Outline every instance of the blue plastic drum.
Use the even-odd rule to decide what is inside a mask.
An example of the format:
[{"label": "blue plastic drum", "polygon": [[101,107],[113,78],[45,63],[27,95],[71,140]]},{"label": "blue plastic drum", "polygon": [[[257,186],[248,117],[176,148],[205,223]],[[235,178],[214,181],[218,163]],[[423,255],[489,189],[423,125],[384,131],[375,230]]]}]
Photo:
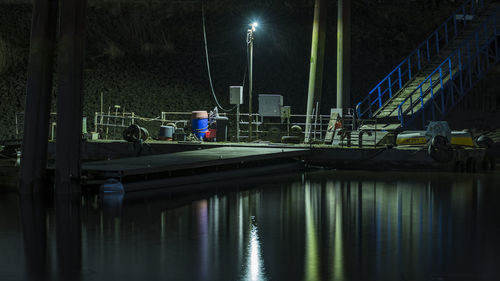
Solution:
[{"label": "blue plastic drum", "polygon": [[205,111],[193,111],[192,114],[192,132],[199,140],[203,140],[208,130],[208,113]]}]

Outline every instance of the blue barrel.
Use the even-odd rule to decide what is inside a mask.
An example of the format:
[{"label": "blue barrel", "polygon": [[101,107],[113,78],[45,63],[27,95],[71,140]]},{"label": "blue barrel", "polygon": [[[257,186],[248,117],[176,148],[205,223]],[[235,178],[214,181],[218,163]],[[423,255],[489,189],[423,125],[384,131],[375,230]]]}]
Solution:
[{"label": "blue barrel", "polygon": [[205,111],[193,111],[192,114],[192,132],[199,140],[203,140],[207,131],[208,131],[208,113]]}]

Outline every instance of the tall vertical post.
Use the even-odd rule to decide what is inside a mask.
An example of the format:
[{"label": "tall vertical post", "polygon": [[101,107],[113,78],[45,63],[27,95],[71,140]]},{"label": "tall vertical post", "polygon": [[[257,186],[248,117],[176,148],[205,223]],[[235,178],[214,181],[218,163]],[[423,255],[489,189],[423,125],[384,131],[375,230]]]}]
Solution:
[{"label": "tall vertical post", "polygon": [[240,105],[239,102],[236,106],[237,111],[236,114],[236,122],[237,138],[237,142],[240,142]]},{"label": "tall vertical post", "polygon": [[350,107],[350,63],[351,49],[350,20],[351,16],[350,13],[351,0],[338,0],[338,14],[337,45],[337,108],[346,108]]},{"label": "tall vertical post", "polygon": [[251,141],[252,137],[252,101],[253,79],[253,43],[254,37],[253,32],[255,27],[251,26],[247,33],[248,52],[249,54],[248,60],[249,86],[249,124],[248,137],[248,141]]},{"label": "tall vertical post", "polygon": [[305,143],[309,142],[311,128],[312,112],[315,104],[320,103],[323,78],[324,52],[325,46],[326,13],[326,8],[324,0],[315,0],[313,25],[311,49],[310,70],[307,105],[305,139]]},{"label": "tall vertical post", "polygon": [[34,0],[32,20],[30,50],[27,74],[26,104],[24,114],[24,131],[22,145],[20,179],[19,191],[22,193],[30,193],[42,186],[45,179],[45,174],[47,155],[47,148],[52,86],[53,74],[53,63],[57,16],[58,0]]},{"label": "tall vertical post", "polygon": [[59,193],[68,193],[79,192],[79,190],[72,190],[72,186],[79,186],[69,183],[74,183],[80,181],[81,171],[80,150],[82,129],[83,75],[86,11],[86,0],[66,0],[60,2],[60,26],[59,49],[59,81],[57,110],[58,108],[57,129],[56,162],[56,191]]}]

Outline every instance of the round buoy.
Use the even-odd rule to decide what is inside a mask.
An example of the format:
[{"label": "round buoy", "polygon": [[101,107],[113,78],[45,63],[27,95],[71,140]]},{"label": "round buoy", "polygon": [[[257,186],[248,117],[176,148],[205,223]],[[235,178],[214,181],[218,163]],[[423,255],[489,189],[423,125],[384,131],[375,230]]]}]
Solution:
[{"label": "round buoy", "polygon": [[437,162],[440,163],[446,163],[450,162],[453,158],[454,154],[453,148],[451,147],[447,138],[443,136],[437,135],[432,138],[432,139],[430,144],[428,148],[428,152],[429,156]]},{"label": "round buoy", "polygon": [[487,136],[483,135],[480,135],[476,140],[477,145],[480,147],[485,148],[489,148],[494,145],[494,143],[492,139]]},{"label": "round buoy", "polygon": [[293,125],[292,127],[291,125],[290,131],[290,135],[296,136],[300,136],[301,135],[303,130],[301,129],[303,128],[298,125]]}]

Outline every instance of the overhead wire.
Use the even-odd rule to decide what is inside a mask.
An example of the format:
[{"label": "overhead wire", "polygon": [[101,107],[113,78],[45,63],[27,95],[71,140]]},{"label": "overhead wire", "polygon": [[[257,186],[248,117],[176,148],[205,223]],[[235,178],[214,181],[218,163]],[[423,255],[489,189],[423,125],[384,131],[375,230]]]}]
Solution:
[{"label": "overhead wire", "polygon": [[238,106],[236,105],[230,109],[226,109],[220,105],[214,90],[211,74],[209,59],[207,43],[206,31],[205,22],[205,13],[204,0],[201,0],[202,6],[202,18],[203,28],[204,44],[206,60],[207,70],[210,86],[211,92],[216,103],[218,107],[224,111],[228,112],[233,110]]}]

